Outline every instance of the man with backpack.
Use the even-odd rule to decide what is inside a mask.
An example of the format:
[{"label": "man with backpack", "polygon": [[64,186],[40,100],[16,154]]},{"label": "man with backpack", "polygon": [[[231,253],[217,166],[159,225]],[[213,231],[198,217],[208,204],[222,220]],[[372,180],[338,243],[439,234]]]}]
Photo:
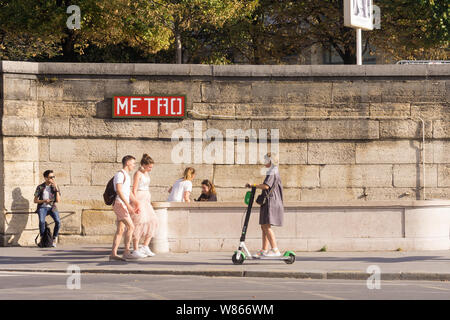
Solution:
[{"label": "man with backpack", "polygon": [[34,196],[34,201],[37,205],[37,212],[39,216],[39,230],[41,239],[40,243],[44,246],[49,246],[48,239],[44,239],[49,233],[46,229],[46,216],[49,215],[53,218],[55,224],[53,232],[53,238],[51,242],[51,247],[56,247],[57,239],[61,223],[58,210],[55,204],[60,201],[61,194],[55,180],[55,175],[52,170],[46,170],[43,174],[45,182],[37,186]]},{"label": "man with backpack", "polygon": [[[113,204],[113,210],[117,218],[117,229],[114,237],[111,255],[108,260],[112,261],[114,260],[125,261],[128,259],[137,259],[141,257],[138,252],[130,253],[130,246],[134,229],[134,224],[129,215],[134,213],[139,214],[139,204],[131,192],[131,180],[129,173],[135,168],[135,157],[128,155],[122,158],[123,169],[117,172],[114,176],[112,180],[114,187],[114,192],[110,191],[111,180],[107,185],[104,196],[105,203],[109,204],[108,198],[116,193]],[[125,236],[125,249],[122,257],[118,256],[117,252],[123,235]],[[131,206],[131,203],[135,205],[135,207]]]}]

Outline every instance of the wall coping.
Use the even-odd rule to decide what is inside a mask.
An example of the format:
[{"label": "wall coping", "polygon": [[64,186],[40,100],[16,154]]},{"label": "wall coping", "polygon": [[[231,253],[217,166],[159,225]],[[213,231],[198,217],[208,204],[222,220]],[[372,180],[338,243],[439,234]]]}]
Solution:
[{"label": "wall coping", "polygon": [[[319,202],[285,202],[284,205],[285,209],[296,208],[377,208],[414,208],[437,207],[447,207],[450,209],[450,200],[436,200],[415,200],[393,201],[364,201],[326,202],[325,201]],[[242,202],[193,202],[189,203],[175,202],[151,202],[154,209],[172,208],[189,209],[214,208],[243,208],[248,207]],[[254,204],[254,208],[259,208],[259,205]]]},{"label": "wall coping", "polygon": [[118,63],[95,63],[33,62],[11,61],[0,61],[0,73],[9,74],[34,74],[75,75],[157,76],[212,77],[258,77],[281,78],[322,77],[437,77],[450,77],[450,64],[428,65],[310,65],[226,65],[178,64]]}]

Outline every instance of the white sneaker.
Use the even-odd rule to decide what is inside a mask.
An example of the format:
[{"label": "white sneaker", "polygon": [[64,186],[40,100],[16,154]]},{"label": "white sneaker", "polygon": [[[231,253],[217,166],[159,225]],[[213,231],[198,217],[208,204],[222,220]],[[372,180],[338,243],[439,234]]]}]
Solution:
[{"label": "white sneaker", "polygon": [[150,256],[151,257],[155,256],[155,253],[152,252],[148,246],[141,246],[140,248],[141,252],[145,254],[146,256]]},{"label": "white sneaker", "polygon": [[275,251],[272,248],[266,255],[266,256],[271,257],[277,257],[281,256],[281,252],[279,250]]},{"label": "white sneaker", "polygon": [[143,254],[136,250],[135,250],[130,254],[124,254],[123,257],[124,258],[128,260],[135,260],[143,258],[145,258],[145,256]]}]

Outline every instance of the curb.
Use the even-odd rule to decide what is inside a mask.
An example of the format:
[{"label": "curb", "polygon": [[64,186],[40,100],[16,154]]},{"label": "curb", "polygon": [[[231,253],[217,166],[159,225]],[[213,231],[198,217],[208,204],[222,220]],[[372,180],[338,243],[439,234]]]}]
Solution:
[{"label": "curb", "polygon": [[[205,271],[185,270],[118,270],[96,269],[86,269],[81,271],[81,274],[125,274],[148,275],[183,275],[217,277],[256,277],[279,278],[311,279],[330,280],[367,280],[372,274],[360,272],[282,272],[260,271],[240,271],[218,270]],[[438,281],[450,281],[450,273],[435,273],[413,272],[401,272],[397,273],[381,273],[381,280]],[[25,272],[48,273],[67,273],[67,269],[0,269],[0,272]]]}]

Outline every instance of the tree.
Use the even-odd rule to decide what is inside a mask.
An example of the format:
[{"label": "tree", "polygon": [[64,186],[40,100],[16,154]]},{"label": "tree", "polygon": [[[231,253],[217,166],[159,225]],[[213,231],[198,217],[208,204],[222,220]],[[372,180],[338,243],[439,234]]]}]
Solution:
[{"label": "tree", "polygon": [[449,59],[450,55],[449,48],[449,23],[450,7],[447,1],[425,0],[399,0],[394,2],[387,0],[378,0],[377,5],[381,8],[382,18],[381,30],[373,31],[373,42],[377,47],[390,54],[392,58],[397,60],[404,59],[424,59],[428,60],[435,59]]},{"label": "tree", "polygon": [[[176,48],[176,63],[183,63],[182,55],[183,45],[186,39],[194,34],[199,34],[204,28],[213,25],[219,28],[226,22],[240,16],[244,15],[255,7],[257,0],[247,0],[243,1],[235,0],[136,0],[135,2],[128,5],[128,25],[125,27],[133,44],[147,49],[151,52],[156,52],[160,50],[167,49],[174,44]],[[154,44],[151,46],[148,45],[150,41]]]}]

